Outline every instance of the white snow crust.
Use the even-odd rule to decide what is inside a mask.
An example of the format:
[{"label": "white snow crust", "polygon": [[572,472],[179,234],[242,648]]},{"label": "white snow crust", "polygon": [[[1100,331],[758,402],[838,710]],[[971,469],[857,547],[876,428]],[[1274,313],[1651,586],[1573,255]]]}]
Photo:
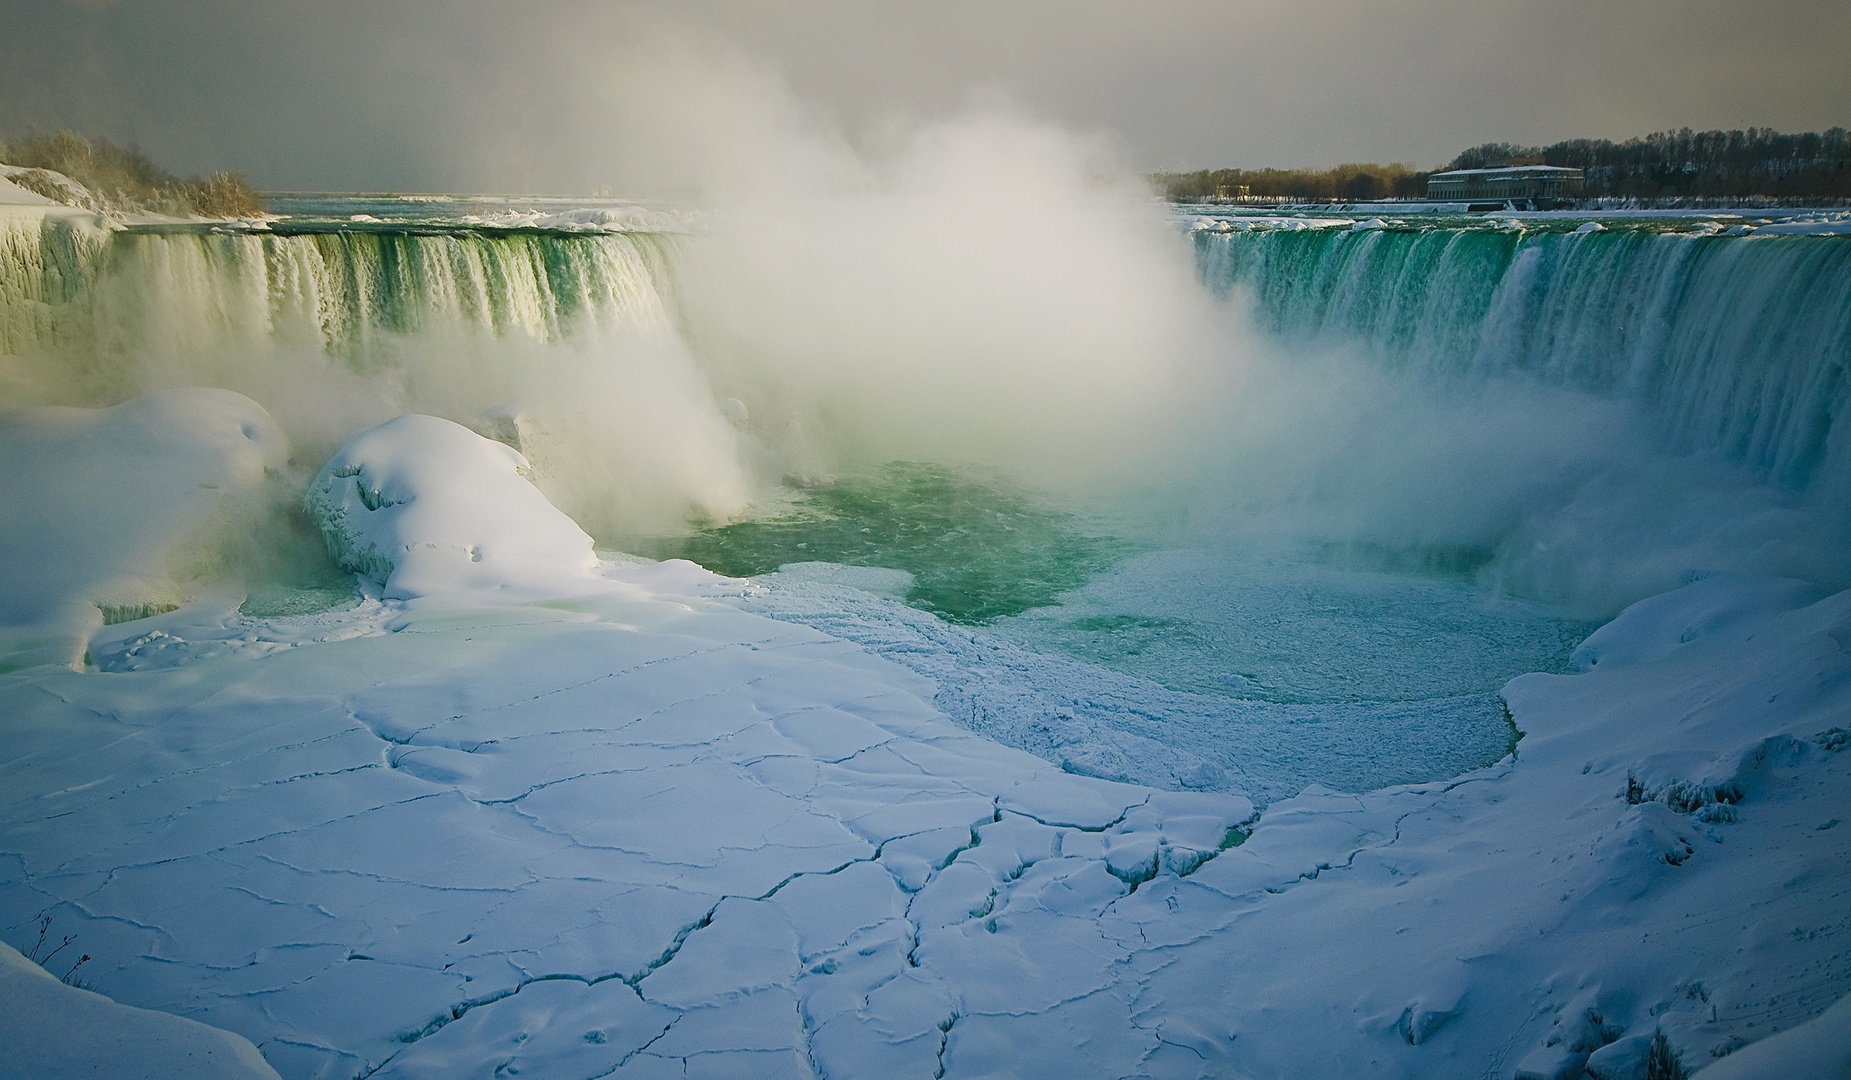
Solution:
[{"label": "white snow crust", "polygon": [[941,684],[821,629],[750,613],[748,588],[683,562],[584,561],[579,542],[518,474],[519,458],[443,421],[408,416],[356,437],[323,472],[311,504],[352,552],[374,551],[389,597],[304,620],[253,620],[201,603],[95,635],[96,673],[48,665],[0,675],[0,924],[14,941],[43,913],[92,956],[90,980],[123,1003],[174,1013],[248,1036],[283,1077],[1464,1077],[1637,1076],[1658,1031],[1692,1070],[1788,1030],[1762,1053],[1796,1053],[1817,1076],[1843,1063],[1834,1004],[1851,989],[1851,757],[1851,592],[1825,596],[1802,584],[1716,576],[1633,607],[1587,642],[1576,674],[1521,676],[1502,695],[1524,737],[1514,757],[1454,779],[1352,793],[1316,785],[1264,806],[1227,792],[1167,791],[1077,774],[956,725],[933,703]]}]

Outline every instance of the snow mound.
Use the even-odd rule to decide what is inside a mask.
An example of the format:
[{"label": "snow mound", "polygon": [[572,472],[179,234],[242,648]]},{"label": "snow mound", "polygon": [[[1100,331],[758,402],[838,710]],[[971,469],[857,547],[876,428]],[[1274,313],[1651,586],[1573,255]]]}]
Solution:
[{"label": "snow mound", "polygon": [[518,451],[445,419],[406,414],[354,436],[324,466],[304,495],[304,506],[322,531],[331,554],[342,567],[381,583],[389,599],[410,599],[457,591],[513,590],[530,595],[582,591],[599,566],[590,537],[527,480],[528,462]]},{"label": "snow mound", "polygon": [[15,182],[15,170],[10,167],[0,166],[0,206],[12,207],[18,206],[38,208],[60,205],[39,192]]},{"label": "snow mound", "polygon": [[1847,996],[1813,1020],[1754,1043],[1699,1071],[1695,1080],[1772,1080],[1796,1076],[1851,1077],[1851,996]]},{"label": "snow mound", "polygon": [[190,1080],[281,1080],[253,1044],[242,1036],[170,1014],[123,1005],[97,993],[68,985],[12,948],[0,942],[0,1075],[38,1080],[106,1076],[114,1080],[158,1080],[185,1075]]},{"label": "snow mound", "polygon": [[1825,589],[1797,579],[1773,580],[1718,573],[1685,588],[1640,600],[1587,638],[1570,656],[1571,669],[1584,672],[1601,665],[1607,668],[1644,664],[1669,656],[1675,649],[1700,637],[1718,635],[1769,616],[1809,604],[1825,596]]},{"label": "snow mound", "polygon": [[262,407],[244,396],[220,388],[160,391],[107,409],[48,407],[0,411],[0,588],[0,644],[0,671],[40,663],[73,663],[82,655],[82,639],[100,623],[124,621],[176,607],[184,593],[176,582],[201,555],[202,541],[235,505],[287,459],[286,439]]}]

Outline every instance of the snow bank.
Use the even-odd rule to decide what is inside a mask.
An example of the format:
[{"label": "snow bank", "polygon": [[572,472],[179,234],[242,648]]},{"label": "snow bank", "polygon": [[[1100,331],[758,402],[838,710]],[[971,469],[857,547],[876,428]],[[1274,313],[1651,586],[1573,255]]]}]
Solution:
[{"label": "snow bank", "polygon": [[39,193],[20,186],[11,179],[16,169],[10,166],[0,165],[0,206],[13,207],[48,207],[62,205]]},{"label": "snow bank", "polygon": [[1768,224],[1756,226],[1752,230],[1755,235],[1851,235],[1851,212],[1842,212],[1798,215]]},{"label": "snow bank", "polygon": [[1698,1072],[1695,1080],[1785,1080],[1796,1077],[1814,1077],[1820,1080],[1841,1080],[1851,1076],[1851,996],[1847,996],[1813,1020],[1753,1044]]},{"label": "snow bank", "polygon": [[161,391],[106,409],[47,407],[0,412],[0,574],[0,670],[40,663],[74,663],[82,654],[82,639],[97,625],[171,608],[183,598],[180,582],[198,567],[203,541],[224,515],[262,483],[267,469],[281,468],[287,454],[285,438],[261,406],[241,395],[216,388]]},{"label": "snow bank", "polygon": [[63,174],[52,170],[0,164],[0,214],[9,211],[62,216],[100,214],[110,208],[105,200],[77,181]]},{"label": "snow bank", "polygon": [[387,598],[408,599],[461,591],[506,590],[555,594],[585,590],[598,564],[589,535],[551,505],[526,477],[527,462],[518,451],[441,418],[406,414],[354,436],[324,466],[304,495],[304,505],[321,529],[330,552],[342,567],[383,584]]},{"label": "snow bank", "polygon": [[28,1080],[107,1077],[111,1080],[168,1080],[182,1076],[192,1080],[281,1080],[248,1039],[194,1021],[164,1013],[121,1005],[100,994],[67,985],[7,945],[0,943],[0,1075]]}]

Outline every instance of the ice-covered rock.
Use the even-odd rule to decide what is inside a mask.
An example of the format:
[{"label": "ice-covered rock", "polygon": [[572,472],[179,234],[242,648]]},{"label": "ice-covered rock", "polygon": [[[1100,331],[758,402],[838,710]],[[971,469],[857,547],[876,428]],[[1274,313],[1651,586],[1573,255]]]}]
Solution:
[{"label": "ice-covered rock", "polygon": [[304,496],[304,505],[323,533],[331,554],[344,568],[382,583],[388,598],[408,599],[461,591],[496,590],[556,594],[583,590],[598,566],[591,538],[524,477],[527,460],[510,446],[481,436],[451,421],[420,415],[404,415],[354,436],[324,465]]}]

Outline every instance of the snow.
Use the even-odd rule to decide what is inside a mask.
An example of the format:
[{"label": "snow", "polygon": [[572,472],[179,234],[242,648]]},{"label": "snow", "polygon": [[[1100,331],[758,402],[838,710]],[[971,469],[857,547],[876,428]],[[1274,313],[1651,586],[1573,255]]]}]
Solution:
[{"label": "snow", "polygon": [[1851,235],[1851,211],[1840,211],[1797,215],[1753,228],[1754,234],[1781,235]]},{"label": "snow", "polygon": [[481,215],[467,215],[460,218],[461,222],[488,228],[533,229],[567,232],[598,233],[640,232],[663,233],[684,233],[689,231],[689,223],[700,218],[694,214],[680,214],[638,206],[615,206],[567,209],[552,212],[536,209],[516,209]]},{"label": "snow", "polygon": [[45,662],[74,663],[83,653],[83,640],[108,615],[122,616],[174,607],[184,595],[176,578],[211,540],[214,527],[223,525],[261,485],[267,469],[280,468],[287,454],[285,438],[264,410],[250,399],[224,389],[163,390],[105,410],[52,407],[0,411],[0,570],[0,670]]},{"label": "snow", "polygon": [[[1361,792],[1314,785],[1272,799],[1112,782],[991,741],[946,717],[939,681],[829,631],[748,610],[787,589],[813,604],[885,604],[901,578],[794,565],[767,587],[720,578],[685,562],[591,561],[589,542],[520,476],[520,455],[447,422],[414,415],[356,435],[318,476],[308,501],[339,552],[382,584],[349,611],[255,620],[215,597],[89,636],[94,671],[47,664],[0,675],[0,921],[14,941],[43,914],[94,958],[83,970],[114,998],[244,1035],[284,1077],[694,1076],[1421,1077],[1636,1075],[1659,1031],[1689,1068],[1788,1055],[1840,1066],[1850,913],[1851,592],[1825,596],[1803,583],[1717,576],[1636,605],[1586,642],[1575,674],[1521,676],[1502,694],[1523,737],[1514,756],[1459,777]],[[197,391],[93,414],[40,413],[8,435],[13,461],[115,460],[156,486],[263,459],[231,438],[244,400]],[[44,527],[6,532],[3,565],[58,566]],[[124,479],[111,537],[159,509]],[[76,1011],[40,1024],[72,1042],[85,1023]]]},{"label": "snow", "polygon": [[12,167],[0,166],[0,206],[15,207],[48,207],[60,205],[49,198],[20,186],[11,180]]},{"label": "snow", "polygon": [[1352,226],[1353,219],[1343,218],[1245,214],[1238,217],[1220,217],[1180,213],[1179,220],[1187,231],[1228,232],[1264,231],[1268,230],[1293,231]]},{"label": "snow", "polygon": [[1752,1045],[1700,1071],[1696,1080],[1770,1080],[1799,1076],[1832,1077],[1839,1078],[1851,1076],[1851,996],[1847,996],[1812,1020]]},{"label": "snow", "polygon": [[120,1005],[99,994],[69,985],[5,944],[0,944],[0,1075],[38,1080],[105,1076],[115,1080],[161,1080],[182,1074],[193,1080],[280,1080],[248,1039],[166,1013]]},{"label": "snow", "polygon": [[412,599],[437,593],[487,589],[570,592],[598,567],[591,538],[572,520],[552,506],[525,476],[529,464],[518,451],[436,416],[403,415],[352,437],[325,465],[311,483],[303,501],[341,567],[379,582],[390,599]]},{"label": "snow", "polygon": [[[0,164],[0,210],[61,216],[99,212],[106,209],[106,202],[82,184],[63,174],[52,170]],[[48,190],[57,193],[53,197],[45,194]]]}]

